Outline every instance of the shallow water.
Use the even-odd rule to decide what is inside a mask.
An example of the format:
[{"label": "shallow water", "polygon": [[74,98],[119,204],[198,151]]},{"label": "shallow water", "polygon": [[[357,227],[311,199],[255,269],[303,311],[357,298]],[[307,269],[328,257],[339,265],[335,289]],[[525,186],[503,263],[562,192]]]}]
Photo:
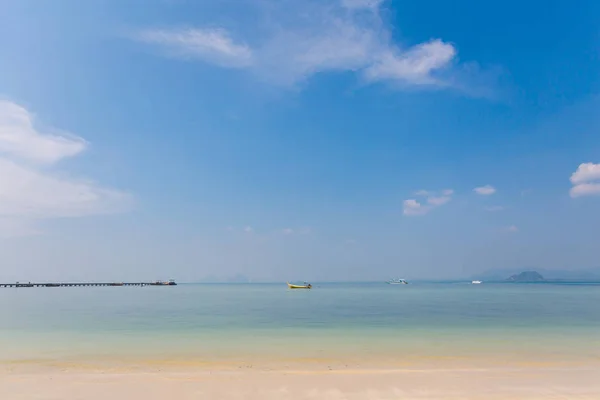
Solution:
[{"label": "shallow water", "polygon": [[509,284],[413,283],[409,285],[363,284],[316,284],[313,290],[288,290],[283,284],[183,284],[173,287],[36,288],[0,289],[0,360],[57,359],[72,357],[218,357],[259,355],[272,357],[301,354],[307,357],[374,356],[398,355],[413,356],[463,357],[511,355],[525,357],[600,357],[600,286],[534,284]]}]

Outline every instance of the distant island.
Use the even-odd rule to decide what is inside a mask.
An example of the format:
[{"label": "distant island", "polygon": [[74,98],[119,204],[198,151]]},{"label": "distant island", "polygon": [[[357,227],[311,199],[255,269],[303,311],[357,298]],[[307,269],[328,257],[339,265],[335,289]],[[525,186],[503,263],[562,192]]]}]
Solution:
[{"label": "distant island", "polygon": [[539,273],[535,271],[525,271],[518,274],[511,275],[507,280],[507,281],[512,282],[540,282],[545,280],[543,276]]},{"label": "distant island", "polygon": [[573,281],[582,282],[589,281],[600,282],[600,268],[579,269],[578,268],[557,270],[553,269],[536,268],[529,266],[520,266],[522,267],[503,268],[484,271],[478,273],[470,276],[468,279],[473,280],[480,280],[485,282],[498,281],[507,281],[507,277],[518,274],[523,271],[534,271],[544,276],[544,281]]}]

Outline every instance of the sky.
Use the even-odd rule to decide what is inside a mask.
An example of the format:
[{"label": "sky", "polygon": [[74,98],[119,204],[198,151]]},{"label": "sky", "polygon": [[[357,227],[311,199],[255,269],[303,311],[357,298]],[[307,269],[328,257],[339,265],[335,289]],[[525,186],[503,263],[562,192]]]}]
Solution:
[{"label": "sky", "polygon": [[253,281],[423,279],[463,278],[489,269],[550,269],[573,270],[600,268],[597,243],[600,218],[600,3],[590,0],[506,1],[320,0],[87,0],[2,0],[0,30],[0,281],[93,280],[107,281],[173,279],[180,281],[226,280],[241,273]]}]

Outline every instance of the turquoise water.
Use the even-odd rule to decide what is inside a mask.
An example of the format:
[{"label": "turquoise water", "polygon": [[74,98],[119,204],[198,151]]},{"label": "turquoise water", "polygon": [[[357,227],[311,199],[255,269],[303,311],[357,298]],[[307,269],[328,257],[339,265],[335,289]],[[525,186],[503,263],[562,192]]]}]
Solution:
[{"label": "turquoise water", "polygon": [[313,290],[289,290],[282,284],[182,285],[171,287],[39,288],[0,289],[0,359],[57,359],[74,356],[186,357],[263,355],[276,356],[294,352],[313,357],[347,354],[366,355],[396,353],[462,356],[475,354],[530,353],[557,355],[579,353],[598,358],[600,346],[600,286],[534,284],[505,284],[415,283],[401,286],[380,284],[316,284]]}]

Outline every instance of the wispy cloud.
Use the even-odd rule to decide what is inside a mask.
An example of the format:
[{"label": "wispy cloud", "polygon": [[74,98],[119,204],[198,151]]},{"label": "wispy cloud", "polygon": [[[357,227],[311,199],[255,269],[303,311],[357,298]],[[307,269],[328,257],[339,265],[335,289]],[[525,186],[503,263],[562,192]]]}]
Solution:
[{"label": "wispy cloud", "polygon": [[37,131],[33,125],[33,115],[23,107],[10,101],[0,100],[0,154],[9,157],[40,163],[54,163],[64,158],[76,155],[85,150],[87,144],[83,139],[64,133],[62,135]]},{"label": "wispy cloud", "polygon": [[515,233],[519,231],[518,227],[514,225],[513,225],[506,227],[505,231],[506,230],[508,232]]},{"label": "wispy cloud", "polygon": [[264,238],[278,236],[299,236],[308,235],[312,233],[311,229],[307,227],[297,227],[295,228],[289,227],[267,231],[260,229],[256,230],[253,226],[247,225],[245,226],[228,226],[224,229],[228,232],[235,234],[244,234],[260,236]]},{"label": "wispy cloud", "polygon": [[288,236],[289,235],[307,235],[311,233],[311,229],[309,228],[288,228],[290,227],[280,230],[281,234]]},{"label": "wispy cloud", "polygon": [[186,29],[150,29],[141,31],[135,35],[136,39],[142,42],[156,45],[165,50],[167,54],[171,56],[192,59],[200,59],[223,67],[236,68],[244,68],[252,65],[252,51],[246,44],[234,42],[229,33],[222,29],[205,29],[190,28]]},{"label": "wispy cloud", "polygon": [[584,163],[580,164],[576,171],[571,175],[570,180],[573,185],[570,191],[570,196],[573,198],[592,195],[600,195],[600,164],[596,164],[591,162],[589,163]]},{"label": "wispy cloud", "polygon": [[490,195],[494,194],[496,191],[496,189],[492,186],[488,184],[488,185],[483,186],[474,188],[473,191],[479,195],[489,196]]},{"label": "wispy cloud", "polygon": [[29,218],[45,218],[78,217],[89,215],[108,214],[120,211],[130,203],[130,196],[124,193],[110,189],[98,187],[92,182],[55,176],[47,172],[24,166],[5,159],[0,159],[0,215],[9,216],[17,216]]},{"label": "wispy cloud", "polygon": [[[200,60],[229,68],[246,68],[262,79],[277,85],[293,86],[320,72],[348,71],[357,73],[366,83],[387,82],[398,88],[408,87],[451,88],[473,95],[480,92],[472,87],[475,81],[479,83],[482,79],[471,79],[473,75],[484,76],[490,75],[473,63],[463,65],[457,59],[458,51],[454,45],[437,38],[409,47],[399,46],[393,42],[391,29],[380,16],[381,0],[324,0],[318,1],[269,3],[267,10],[269,24],[246,32],[235,34],[223,28],[196,27],[183,29],[179,28],[145,29],[132,36],[136,40],[161,47],[167,55]],[[251,45],[231,38],[236,37],[248,37]]]},{"label": "wispy cloud", "polygon": [[341,2],[344,7],[351,9],[375,9],[379,7],[383,0],[342,0]]},{"label": "wispy cloud", "polygon": [[82,153],[88,145],[84,140],[73,135],[42,132],[34,126],[34,116],[24,107],[9,101],[0,101],[0,217],[10,221],[10,226],[16,226],[20,222],[29,225],[34,221],[40,219],[72,217],[81,217],[90,215],[107,214],[123,211],[131,206],[131,196],[126,193],[111,189],[101,187],[88,180],[71,178],[62,173],[54,173],[51,166],[61,160]]},{"label": "wispy cloud", "polygon": [[408,199],[403,202],[403,213],[407,216],[417,216],[426,214],[435,208],[443,205],[451,201],[454,191],[449,188],[438,193],[434,191],[422,190],[415,192],[416,196],[424,197],[424,200]]},{"label": "wispy cloud", "polygon": [[427,198],[427,203],[432,205],[435,206],[439,206],[445,204],[451,200],[452,199],[448,196],[446,196],[432,197],[434,196]]},{"label": "wispy cloud", "polygon": [[392,48],[379,55],[378,59],[365,69],[364,74],[368,81],[392,81],[414,85],[447,86],[451,82],[446,82],[442,79],[435,76],[434,72],[446,67],[455,57],[457,52],[453,45],[443,42],[439,38],[419,45],[404,51]]}]

